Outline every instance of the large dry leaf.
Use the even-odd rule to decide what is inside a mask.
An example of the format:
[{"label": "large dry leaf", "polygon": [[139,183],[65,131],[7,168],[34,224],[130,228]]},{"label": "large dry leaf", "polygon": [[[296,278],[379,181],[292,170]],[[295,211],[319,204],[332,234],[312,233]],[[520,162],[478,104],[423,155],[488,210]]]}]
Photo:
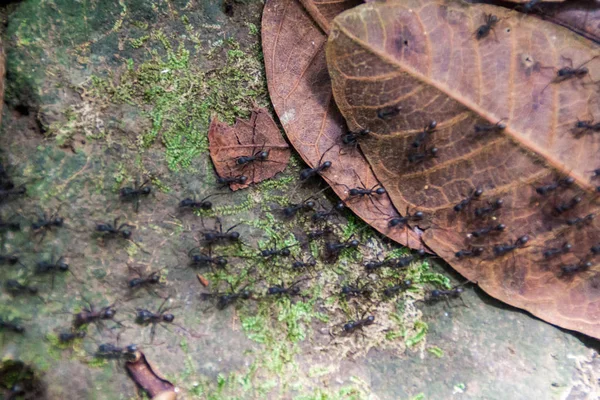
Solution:
[{"label": "large dry leaf", "polygon": [[[360,145],[374,171],[389,193],[397,209],[414,208],[425,212],[430,228],[422,236],[426,244],[470,280],[475,281],[489,294],[512,305],[523,308],[552,323],[600,338],[600,257],[592,258],[590,248],[600,242],[599,217],[579,228],[567,225],[566,220],[599,214],[598,199],[589,170],[600,167],[600,140],[597,133],[573,134],[577,120],[600,120],[600,103],[597,82],[600,77],[600,50],[596,45],[550,23],[492,6],[470,5],[456,1],[406,0],[366,4],[339,15],[333,22],[327,49],[327,58],[336,101],[351,130],[367,128],[374,134]],[[438,129],[431,134],[427,146],[439,148],[438,156],[421,163],[409,163],[408,158],[417,151],[411,146],[417,134],[434,119]],[[534,189],[557,180],[558,171],[571,176],[576,181],[569,189],[561,188],[542,198]],[[580,78],[553,83],[558,68],[585,64],[591,74]],[[528,245],[497,257],[492,246],[515,241],[524,234],[530,237]],[[504,223],[508,229],[492,237],[469,241],[468,232]],[[479,41],[474,33],[484,21],[486,13],[496,15],[499,20],[493,32]],[[500,198],[504,201],[503,207],[486,220],[475,219],[475,210]],[[572,253],[544,261],[543,249],[560,247],[566,241],[572,245]],[[561,265],[575,264],[589,259],[594,265],[587,271],[561,276]],[[477,188],[484,189],[482,197],[457,214],[452,208]],[[485,250],[480,257],[457,259],[454,253],[471,245],[483,246]],[[475,125],[494,124],[501,120],[507,127],[502,131],[477,135]],[[397,117],[380,119],[377,111],[386,106],[399,106],[403,109]],[[570,202],[577,195],[583,200],[571,210],[556,215],[554,208]]]},{"label": "large dry leaf", "polygon": [[[326,37],[319,25],[312,20],[298,0],[269,0],[264,7],[262,25],[262,41],[270,98],[290,141],[308,165],[314,167],[321,161],[332,161],[332,167],[322,175],[342,199],[348,199],[348,188],[363,186],[371,188],[378,182],[359,150],[339,149],[340,139],[347,131],[346,125],[333,100],[330,81],[327,70],[324,47]],[[348,206],[361,218],[394,240],[414,248],[422,248],[418,235],[412,231],[388,227],[388,218],[399,216],[386,194],[371,202],[367,198],[347,201]],[[302,0],[306,5],[313,8],[313,13],[322,25],[326,25],[337,14],[358,4],[360,0],[316,1]]]},{"label": "large dry leaf", "polygon": [[[245,183],[230,183],[230,189],[235,190],[247,187],[252,183],[257,183],[270,178],[283,171],[289,162],[290,152],[288,145],[282,136],[277,126],[265,108],[257,108],[252,112],[248,122],[237,118],[235,126],[230,126],[214,117],[210,125],[208,135],[210,146],[210,155],[218,175],[224,178],[232,178],[244,176],[248,179]],[[255,161],[239,164],[240,157],[248,157],[257,158],[261,152],[268,152],[268,157],[263,160],[259,158]]]},{"label": "large dry leaf", "polygon": [[540,5],[536,13],[545,19],[566,27],[583,36],[600,44],[600,0],[576,0],[558,4],[546,3]]}]

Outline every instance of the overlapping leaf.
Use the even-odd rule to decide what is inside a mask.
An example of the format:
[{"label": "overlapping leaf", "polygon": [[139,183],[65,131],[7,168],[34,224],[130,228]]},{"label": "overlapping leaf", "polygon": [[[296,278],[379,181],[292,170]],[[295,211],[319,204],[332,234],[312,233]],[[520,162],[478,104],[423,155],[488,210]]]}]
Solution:
[{"label": "overlapping leaf", "polygon": [[[496,298],[525,309],[550,322],[600,338],[600,266],[590,247],[600,243],[599,202],[589,170],[600,167],[598,133],[575,129],[578,120],[600,120],[600,102],[597,83],[600,74],[600,50],[596,45],[552,24],[492,6],[471,6],[459,1],[405,0],[363,5],[339,15],[333,22],[326,54],[336,101],[351,130],[368,129],[373,133],[360,146],[397,209],[417,208],[429,215],[423,241],[467,277]],[[568,175],[576,180],[569,188],[561,187],[542,197],[534,190]],[[585,63],[590,73],[569,80],[556,79],[558,68],[577,67]],[[484,22],[486,14],[498,16],[498,22],[488,36],[479,40],[474,33]],[[438,129],[430,135],[425,147],[411,147],[417,135],[435,119]],[[469,232],[503,223],[507,230],[475,241]],[[436,157],[420,162],[409,162],[409,155],[436,146],[439,150]],[[485,193],[458,213],[452,208],[479,187]],[[476,218],[475,210],[492,204],[502,198],[503,206],[486,218]],[[561,247],[565,243],[572,244],[572,252],[545,260],[544,249]],[[482,246],[486,251],[479,257],[456,258],[455,252]],[[507,129],[477,134],[475,126],[492,125],[500,120]],[[565,273],[565,267],[591,261],[592,267],[576,273]],[[386,107],[402,107],[399,115],[382,119],[379,111]],[[507,249],[527,234],[529,242],[501,256],[501,249]],[[580,224],[573,222],[588,215],[592,216]]]},{"label": "overlapping leaf", "polygon": [[[265,5],[262,24],[262,42],[271,100],[289,139],[306,163],[314,167],[321,161],[332,161],[332,166],[323,176],[342,199],[348,199],[348,189],[362,186],[370,189],[378,183],[369,166],[358,149],[351,147],[341,148],[341,138],[347,131],[346,125],[333,100],[330,81],[327,70],[324,48],[326,36],[322,29],[309,16],[298,0],[269,0]],[[393,239],[414,248],[422,247],[418,234],[405,229],[389,228],[388,219],[399,216],[386,194],[371,202],[366,198],[348,200],[348,205],[355,213],[378,230]],[[326,26],[335,15],[360,3],[358,0],[308,2],[322,24]]]}]

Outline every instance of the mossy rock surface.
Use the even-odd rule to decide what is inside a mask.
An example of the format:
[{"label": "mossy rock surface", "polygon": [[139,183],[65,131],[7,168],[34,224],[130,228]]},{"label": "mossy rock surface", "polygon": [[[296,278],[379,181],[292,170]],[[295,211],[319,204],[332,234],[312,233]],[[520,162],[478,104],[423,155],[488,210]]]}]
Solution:
[{"label": "mossy rock surface", "polygon": [[[1,294],[0,316],[21,320],[28,332],[23,336],[1,331],[2,359],[20,359],[36,369],[47,386],[48,398],[77,399],[130,399],[139,395],[120,362],[102,362],[91,355],[99,343],[116,342],[119,329],[87,327],[88,337],[71,345],[58,344],[57,333],[70,328],[71,314],[84,308],[83,296],[99,308],[116,302],[118,320],[128,327],[118,335],[119,344],[138,343],[164,376],[180,388],[182,398],[408,399],[485,399],[578,398],[591,390],[592,350],[599,343],[586,341],[493,301],[474,288],[467,288],[463,301],[426,307],[420,302],[424,290],[461,281],[435,258],[413,263],[408,273],[416,284],[412,291],[380,306],[363,303],[361,310],[373,310],[382,321],[364,336],[331,339],[331,326],[356,317],[354,302],[337,300],[331,294],[363,273],[362,262],[393,252],[400,255],[408,252],[378,237],[347,213],[341,217],[336,232],[342,240],[356,234],[364,244],[358,252],[345,252],[335,264],[318,264],[304,298],[253,301],[220,311],[200,300],[200,293],[229,287],[228,283],[250,282],[255,291],[297,278],[283,259],[276,268],[256,257],[257,247],[292,245],[312,226],[308,215],[288,222],[276,211],[291,198],[298,201],[323,188],[318,182],[301,186],[296,178],[302,166],[297,156],[281,176],[249,189],[231,193],[218,189],[208,154],[207,127],[213,114],[232,124],[236,117],[247,117],[255,103],[269,108],[258,29],[263,3],[251,0],[233,1],[233,16],[226,15],[221,1],[170,1],[28,0],[6,6],[2,14],[8,22],[3,34],[7,68],[6,93],[0,140],[1,158],[18,184],[26,185],[27,197],[3,203],[2,218],[14,217],[25,229],[4,234],[4,253],[19,252],[25,267],[2,266],[0,278],[26,280],[38,260],[65,255],[73,273],[32,277],[28,282],[39,287],[41,298]],[[238,223],[245,245],[214,250],[231,256],[231,266],[225,271],[193,270],[187,266],[187,253],[201,229],[214,227],[214,215],[221,215],[224,228]],[[149,264],[166,276],[157,294],[169,294],[179,326],[158,327],[152,342],[151,327],[139,327],[132,321],[136,307],[155,309],[163,301],[151,291],[129,292],[127,264]],[[96,222],[111,222],[116,216],[135,226],[132,242],[102,239],[93,234]],[[178,200],[193,194],[200,198],[215,191],[228,193],[215,199],[216,211],[201,216],[177,212]],[[154,194],[141,200],[139,211],[119,200],[118,189],[150,176]],[[66,225],[47,234],[41,242],[28,228],[41,210],[64,216]],[[295,257],[317,255],[323,244],[292,247]],[[391,282],[405,273],[387,272],[368,277],[375,284]],[[208,277],[212,285],[205,289],[197,281],[196,272]],[[324,208],[330,208],[333,200],[326,192],[318,197]]]}]

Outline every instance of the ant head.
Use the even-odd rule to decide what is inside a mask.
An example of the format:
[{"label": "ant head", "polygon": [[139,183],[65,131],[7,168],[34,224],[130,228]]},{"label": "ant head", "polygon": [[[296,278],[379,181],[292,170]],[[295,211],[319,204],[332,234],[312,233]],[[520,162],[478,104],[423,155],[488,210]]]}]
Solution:
[{"label": "ant head", "polygon": [[497,199],[494,203],[495,206],[500,207],[503,205],[503,200],[501,199]]},{"label": "ant head", "polygon": [[18,262],[19,262],[19,257],[14,255],[10,255],[6,258],[9,264],[14,264]]},{"label": "ant head", "polygon": [[305,207],[310,209],[314,209],[316,205],[315,201],[310,200],[304,203],[304,205]]},{"label": "ant head", "polygon": [[141,193],[145,195],[147,195],[151,193],[151,188],[150,186],[146,186],[141,189]]},{"label": "ant head", "polygon": [[60,227],[61,226],[64,224],[64,218],[60,217],[56,217],[58,218],[55,218],[53,222],[54,224],[55,225]]},{"label": "ant head", "polygon": [[474,248],[473,251],[474,254],[479,255],[481,254],[486,250],[482,247],[476,247],[478,248]]},{"label": "ant head", "polygon": [[477,197],[476,198],[480,197],[483,193],[483,189],[482,188],[478,188],[474,191],[473,196],[473,197]]},{"label": "ant head", "polygon": [[262,160],[266,160],[267,159],[269,155],[269,151],[268,151],[264,150],[266,151],[262,151],[258,154],[258,158]]},{"label": "ant head", "polygon": [[69,269],[69,265],[68,264],[64,262],[60,262],[59,264],[58,262],[58,266],[59,270],[63,271],[67,271]]},{"label": "ant head", "polygon": [[249,299],[251,297],[252,293],[248,290],[245,290],[240,293],[240,297],[243,299]]},{"label": "ant head", "polygon": [[195,254],[191,256],[191,262],[194,263],[201,263],[203,261],[203,257],[202,256],[198,254]]},{"label": "ant head", "polygon": [[458,293],[462,293],[464,292],[464,288],[460,287],[459,287],[455,289],[455,292]]},{"label": "ant head", "polygon": [[365,264],[365,268],[368,272],[369,271],[373,270],[377,268],[378,264],[373,262],[368,262]]},{"label": "ant head", "polygon": [[29,287],[28,290],[31,294],[37,294],[38,292],[38,288],[36,287]]},{"label": "ant head", "polygon": [[582,67],[584,68],[580,68],[580,70],[579,70],[582,75],[588,74],[589,72],[588,68],[586,67]]},{"label": "ant head", "polygon": [[98,353],[107,353],[113,350],[114,345],[113,347],[111,344],[106,343],[104,344],[100,344],[98,347]]},{"label": "ant head", "polygon": [[283,214],[287,217],[292,217],[295,213],[295,207],[290,206],[283,209]]},{"label": "ant head", "polygon": [[388,226],[390,227],[394,227],[398,225],[402,224],[403,220],[400,218],[393,218],[388,222]]},{"label": "ant head", "polygon": [[282,256],[286,257],[290,256],[291,253],[289,249],[282,249],[280,253],[281,253]]},{"label": "ant head", "polygon": [[437,124],[438,123],[434,120],[432,120],[428,125],[426,128],[428,130],[434,130],[436,128]]},{"label": "ant head", "polygon": [[291,287],[290,294],[294,295],[298,295],[300,292],[300,288],[298,286],[294,286],[292,289]]},{"label": "ant head", "polygon": [[161,278],[161,275],[158,273],[152,274],[149,280],[150,283],[159,283]]},{"label": "ant head", "polygon": [[220,267],[224,267],[228,264],[228,260],[222,257],[217,257],[216,262],[215,260],[216,265]]},{"label": "ant head", "polygon": [[237,240],[241,237],[240,236],[239,232],[234,231],[229,233],[229,238],[233,240]]},{"label": "ant head", "polygon": [[25,332],[25,328],[23,326],[19,325],[15,325],[14,327],[14,331],[18,333],[23,333]]},{"label": "ant head", "polygon": [[345,208],[345,204],[341,201],[340,201],[333,207],[338,211],[343,211]]},{"label": "ant head", "polygon": [[243,184],[245,184],[248,179],[246,176],[239,176],[241,177],[237,178],[238,183]]},{"label": "ant head", "polygon": [[418,219],[420,220],[424,218],[424,213],[422,211],[418,211],[414,213],[413,216],[414,219]]},{"label": "ant head", "polygon": [[498,122],[497,124],[497,128],[500,130],[502,130],[506,129],[507,125],[506,124],[502,122]]},{"label": "ant head", "polygon": [[492,23],[498,22],[498,17],[494,15],[490,15],[489,18],[489,22]]},{"label": "ant head", "polygon": [[528,235],[524,235],[517,239],[517,245],[522,246],[526,244],[529,240],[530,239]]},{"label": "ant head", "polygon": [[362,136],[366,136],[370,134],[370,130],[368,129],[363,129],[358,132],[358,135]]},{"label": "ant head", "polygon": [[344,286],[341,291],[341,293],[347,295],[345,294],[350,294],[351,292],[351,288],[348,286]]},{"label": "ant head", "polygon": [[406,287],[410,287],[412,285],[412,281],[410,280],[405,280],[404,279],[403,284]]},{"label": "ant head", "polygon": [[207,210],[211,209],[213,205],[212,202],[208,201],[205,201],[201,203],[201,208]]},{"label": "ant head", "polygon": [[[568,243],[565,243],[563,246],[564,250],[568,252],[572,249],[572,245]],[[592,248],[592,253],[593,251],[593,246]]]},{"label": "ant head", "polygon": [[366,318],[366,319],[369,323],[373,323],[375,319],[375,317],[371,315]]},{"label": "ant head", "polygon": [[115,316],[116,312],[114,309],[109,306],[104,309],[101,314],[101,317],[107,319],[111,319]]},{"label": "ant head", "polygon": [[130,230],[123,230],[121,233],[121,235],[124,237],[122,238],[129,239],[131,237],[132,233]]},{"label": "ant head", "polygon": [[426,251],[423,249],[419,249],[417,252],[418,256],[420,257],[424,257],[426,255]]},{"label": "ant head", "polygon": [[431,294],[432,297],[437,297],[441,295],[439,294],[441,294],[439,290],[435,289],[433,290],[432,290],[430,294]]},{"label": "ant head", "polygon": [[354,322],[348,322],[343,325],[343,330],[346,332],[350,332],[354,329],[355,325]]},{"label": "ant head", "polygon": [[162,318],[163,320],[164,321],[169,323],[173,322],[175,317],[174,315],[169,313],[170,314],[163,314]]},{"label": "ant head", "polygon": [[80,338],[84,338],[86,335],[87,334],[86,331],[78,331],[76,334],[77,337]]},{"label": "ant head", "polygon": [[360,243],[359,242],[358,240],[355,239],[351,240],[348,244],[349,246],[354,248],[358,247]]},{"label": "ant head", "polygon": [[432,156],[435,156],[433,157],[437,156],[437,154],[439,150],[437,147],[433,147],[430,151]]},{"label": "ant head", "polygon": [[382,187],[378,188],[375,192],[376,194],[381,195],[385,194],[386,192],[386,190]]},{"label": "ant head", "polygon": [[131,344],[126,347],[126,351],[130,353],[135,353],[138,349],[137,345],[135,344]]},{"label": "ant head", "polygon": [[325,161],[321,166],[322,169],[326,169],[331,167],[332,166],[332,162],[330,161]]},{"label": "ant head", "polygon": [[500,231],[504,231],[506,229],[506,225],[504,224],[499,224],[496,226],[496,230]]}]

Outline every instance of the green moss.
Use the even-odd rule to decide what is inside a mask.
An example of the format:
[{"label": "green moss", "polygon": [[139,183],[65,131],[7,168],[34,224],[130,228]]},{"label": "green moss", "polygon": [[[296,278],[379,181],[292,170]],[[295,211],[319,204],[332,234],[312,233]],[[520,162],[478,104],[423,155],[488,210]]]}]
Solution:
[{"label": "green moss", "polygon": [[428,348],[427,346],[427,351],[432,354],[439,358],[443,357],[444,353],[443,350],[436,346],[429,346]]},{"label": "green moss", "polygon": [[407,346],[408,347],[412,347],[421,342],[424,340],[428,330],[428,324],[422,321],[417,321],[415,324],[414,329],[415,329],[417,333],[413,336],[409,337],[405,342]]}]

